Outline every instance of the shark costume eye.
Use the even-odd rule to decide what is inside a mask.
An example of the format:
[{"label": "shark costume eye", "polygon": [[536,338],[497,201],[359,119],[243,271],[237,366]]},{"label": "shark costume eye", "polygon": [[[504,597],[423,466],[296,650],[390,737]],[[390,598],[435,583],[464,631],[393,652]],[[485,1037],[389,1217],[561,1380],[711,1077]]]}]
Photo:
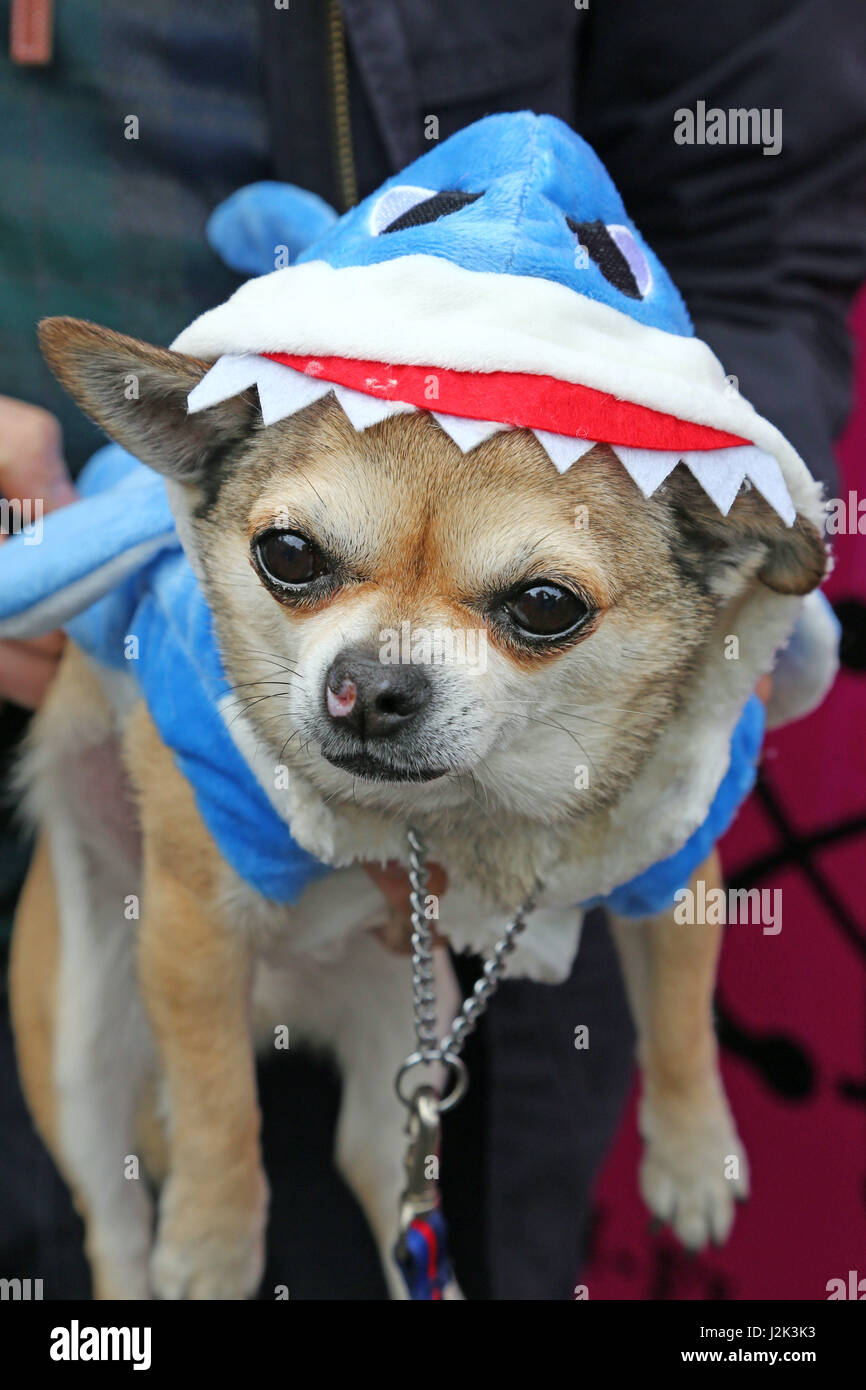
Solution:
[{"label": "shark costume eye", "polygon": [[481,197],[481,193],[468,193],[455,190],[439,191],[408,185],[394,188],[385,193],[374,206],[370,218],[370,229],[373,235],[380,235],[434,222],[459,210]]},{"label": "shark costume eye", "polygon": [[567,225],[609,282],[629,298],[643,299],[652,287],[652,273],[646,257],[630,230],[624,226],[616,224],[607,225],[599,220],[578,222],[567,216]]}]

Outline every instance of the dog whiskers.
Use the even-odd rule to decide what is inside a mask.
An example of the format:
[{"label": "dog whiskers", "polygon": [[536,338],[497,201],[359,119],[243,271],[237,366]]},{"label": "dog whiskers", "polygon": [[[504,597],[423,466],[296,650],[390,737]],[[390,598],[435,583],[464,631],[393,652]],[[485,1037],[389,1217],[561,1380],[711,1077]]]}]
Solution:
[{"label": "dog whiskers", "polygon": [[294,680],[282,680],[277,676],[265,678],[259,678],[244,682],[240,682],[232,685],[231,689],[235,691],[255,686],[278,685],[291,686]]},{"label": "dog whiskers", "polygon": [[[571,739],[577,746],[583,757],[587,758],[591,766],[596,767],[593,760],[574,732],[566,728],[554,720],[545,719],[523,713],[523,716],[528,723],[533,723],[557,729]],[[513,711],[495,711],[499,713],[508,714]],[[521,706],[521,712],[526,708]]]},{"label": "dog whiskers", "polygon": [[241,697],[235,701],[230,701],[226,703],[226,709],[236,711],[236,716],[246,712],[255,706],[267,700],[278,699],[286,693],[283,691],[276,691],[253,697]]}]

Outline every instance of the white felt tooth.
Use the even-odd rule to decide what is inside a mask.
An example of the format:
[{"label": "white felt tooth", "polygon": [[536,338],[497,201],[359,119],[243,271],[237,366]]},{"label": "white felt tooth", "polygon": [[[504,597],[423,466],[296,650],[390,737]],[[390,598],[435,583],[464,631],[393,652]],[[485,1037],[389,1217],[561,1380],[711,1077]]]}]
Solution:
[{"label": "white felt tooth", "polygon": [[338,384],[333,388],[338,400],[354,429],[359,432],[391,416],[415,411],[416,407],[406,403],[388,400],[366,394]]},{"label": "white felt tooth", "polygon": [[187,399],[188,414],[196,413],[240,394],[256,382],[260,364],[263,359],[255,354],[225,355],[220,357],[190,393]]},{"label": "white felt tooth", "polygon": [[784,521],[787,526],[792,526],[796,519],[796,509],[790,496],[777,460],[771,455],[755,446],[741,446],[739,452],[744,458],[746,475],[768,503]]},{"label": "white felt tooth", "polygon": [[533,433],[556,467],[559,473],[563,474],[588,451],[595,447],[595,441],[542,430],[534,429]]},{"label": "white felt tooth", "polygon": [[305,407],[333,389],[332,384],[282,364],[260,357],[256,381],[260,402],[263,425],[269,426]]},{"label": "white felt tooth", "polygon": [[677,465],[683,456],[679,451],[647,449],[616,444],[611,447],[645,498],[649,498]]},{"label": "white felt tooth", "polygon": [[745,478],[745,462],[740,460],[741,448],[736,447],[714,450],[685,452],[681,457],[703,489],[723,514],[727,515]]},{"label": "white felt tooth", "polygon": [[491,421],[482,421],[433,411],[433,417],[464,453],[469,451],[496,433],[508,430],[511,426]]}]

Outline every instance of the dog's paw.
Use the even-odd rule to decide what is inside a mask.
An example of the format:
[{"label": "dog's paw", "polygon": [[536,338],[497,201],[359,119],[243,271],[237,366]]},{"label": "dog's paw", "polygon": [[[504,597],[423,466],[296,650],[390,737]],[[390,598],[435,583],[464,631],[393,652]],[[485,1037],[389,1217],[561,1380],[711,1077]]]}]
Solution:
[{"label": "dog's paw", "polygon": [[251,1207],[231,1211],[225,1206],[214,1208],[203,1206],[195,1188],[182,1186],[170,1179],[162,1195],[159,1235],[151,1258],[150,1275],[154,1296],[164,1300],[246,1300],[254,1295],[261,1281],[264,1264],[264,1236],[266,1192],[262,1192],[263,1200]]},{"label": "dog's paw", "polygon": [[727,1239],[734,1221],[736,1203],[747,1199],[749,1188],[748,1162],[724,1094],[720,1091],[689,1104],[680,1100],[673,1104],[645,1097],[641,1107],[640,1126],[645,1145],[640,1170],[640,1189],[647,1206],[656,1218],[670,1226],[685,1247],[696,1252],[710,1242],[720,1246]]},{"label": "dog's paw", "polygon": [[93,1299],[97,1301],[146,1301],[151,1299],[151,1287],[148,1275],[148,1258],[146,1254],[137,1262],[107,1260],[95,1253],[88,1247],[92,1275]]}]

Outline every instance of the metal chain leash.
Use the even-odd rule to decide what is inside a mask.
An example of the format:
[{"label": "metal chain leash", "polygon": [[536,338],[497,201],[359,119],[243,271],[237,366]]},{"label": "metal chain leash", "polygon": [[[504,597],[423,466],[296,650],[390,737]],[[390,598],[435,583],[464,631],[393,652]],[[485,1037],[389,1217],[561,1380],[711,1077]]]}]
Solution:
[{"label": "metal chain leash", "polygon": [[432,929],[425,913],[425,903],[429,874],[425,863],[423,842],[415,829],[408,827],[411,922],[413,1016],[418,1050],[426,1059],[434,1053],[437,1047],[436,1024],[436,1005]]},{"label": "metal chain leash", "polygon": [[465,1000],[448,1033],[438,1043],[436,1033],[436,1002],[433,951],[433,930],[424,910],[428,873],[424,860],[425,851],[422,837],[414,827],[408,828],[411,923],[413,1013],[417,1047],[400,1068],[396,1080],[397,1095],[410,1108],[414,1100],[404,1095],[402,1085],[405,1076],[417,1066],[440,1062],[452,1072],[452,1087],[438,1102],[439,1113],[447,1111],[461,1100],[468,1086],[468,1071],[461,1055],[467,1039],[477,1027],[505,973],[508,961],[526,924],[526,917],[535,906],[535,895],[531,894],[504,929],[473,988],[472,994]]},{"label": "metal chain leash", "polygon": [[[400,1198],[397,1240],[393,1255],[405,1278],[411,1300],[447,1299],[453,1280],[447,1241],[447,1227],[440,1203],[438,1171],[442,1113],[454,1107],[464,1095],[468,1085],[468,1071],[461,1054],[500,983],[535,900],[532,894],[504,929],[472,990],[442,1040],[437,1042],[433,929],[425,911],[428,879],[423,838],[413,826],[408,828],[411,923],[413,1019],[417,1046],[398,1071],[395,1084],[398,1097],[407,1108],[406,1184]],[[404,1095],[403,1080],[417,1067],[441,1062],[451,1076],[442,1095],[430,1083],[415,1086],[410,1096]]]}]

